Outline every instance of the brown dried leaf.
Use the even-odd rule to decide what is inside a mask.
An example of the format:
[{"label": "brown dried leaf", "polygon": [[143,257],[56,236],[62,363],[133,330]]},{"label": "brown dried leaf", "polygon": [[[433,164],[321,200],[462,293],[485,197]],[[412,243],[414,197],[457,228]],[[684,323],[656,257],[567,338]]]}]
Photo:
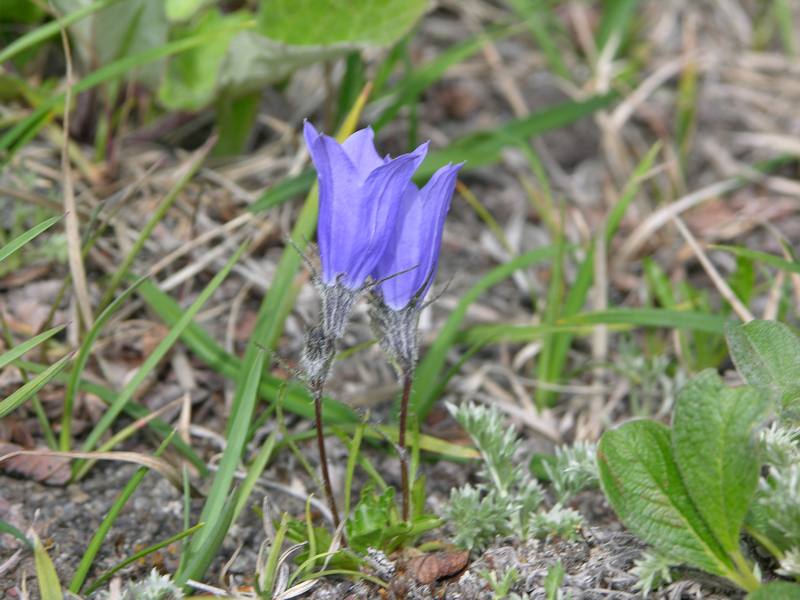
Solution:
[{"label": "brown dried leaf", "polygon": [[407,569],[409,574],[413,576],[419,584],[429,585],[440,579],[455,575],[465,569],[468,563],[469,555],[469,551],[450,551],[448,552],[439,552],[416,557],[411,559],[408,563]]},{"label": "brown dried leaf", "polygon": [[[70,460],[64,457],[50,454],[25,453],[13,456],[0,462],[0,471],[33,480],[47,485],[58,486],[66,484],[71,477]],[[15,444],[0,441],[0,457],[13,453],[24,451],[22,447]]]}]

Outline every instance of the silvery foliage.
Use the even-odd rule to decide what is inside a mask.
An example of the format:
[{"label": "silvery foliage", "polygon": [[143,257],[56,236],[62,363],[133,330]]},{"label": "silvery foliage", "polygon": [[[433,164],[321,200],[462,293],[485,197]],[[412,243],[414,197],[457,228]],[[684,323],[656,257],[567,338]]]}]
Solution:
[{"label": "silvery foliage", "polygon": [[[540,510],[545,491],[531,475],[527,466],[519,462],[521,443],[514,430],[506,425],[500,412],[493,407],[473,404],[467,404],[457,407],[448,403],[448,410],[471,437],[481,455],[482,461],[478,474],[479,484],[466,485],[452,491],[444,516],[452,523],[455,534],[455,543],[467,548],[480,551],[497,537],[511,535],[525,537],[533,535],[541,537],[555,534],[571,538],[581,524],[580,515],[559,503],[546,511]],[[575,454],[562,449],[559,460],[577,465],[583,455],[594,457],[588,446],[580,448]],[[592,470],[584,465],[576,468],[570,482],[562,484],[563,489],[570,489],[578,479],[584,481],[591,479],[577,474]]]},{"label": "silvery foliage", "polygon": [[[169,575],[160,575],[154,568],[150,573],[147,579],[139,582],[134,582],[128,583],[122,591],[121,600],[181,600],[184,596],[182,590],[173,583]],[[110,593],[106,593],[101,596],[104,600],[112,598]]]}]

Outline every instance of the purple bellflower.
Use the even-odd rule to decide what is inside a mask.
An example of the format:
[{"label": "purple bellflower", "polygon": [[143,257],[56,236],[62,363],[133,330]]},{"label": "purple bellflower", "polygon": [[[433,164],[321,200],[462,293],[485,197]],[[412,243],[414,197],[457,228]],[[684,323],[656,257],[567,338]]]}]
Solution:
[{"label": "purple bellflower", "polygon": [[334,138],[319,133],[307,120],[304,125],[304,134],[311,157],[318,174],[319,193],[318,241],[322,270],[321,278],[318,282],[322,300],[322,326],[326,334],[336,339],[341,337],[357,294],[364,288],[365,281],[383,254],[390,239],[390,228],[394,226],[401,205],[400,201],[409,185],[410,179],[427,154],[427,142],[410,153],[393,158],[379,156],[374,145],[374,133],[370,127],[355,132],[340,145]]},{"label": "purple bellflower", "polygon": [[322,406],[323,387],[329,375],[338,340],[343,335],[349,314],[359,293],[367,288],[366,281],[375,268],[393,237],[398,217],[412,177],[427,153],[427,143],[412,152],[393,158],[379,156],[373,142],[374,134],[371,128],[356,131],[340,145],[335,139],[319,133],[307,120],[304,125],[304,137],[318,176],[319,188],[318,242],[322,268],[321,276],[314,274],[314,282],[321,295],[321,323],[308,332],[301,362],[314,397],[317,440],[325,492],[335,525],[340,524],[328,469],[323,433]]},{"label": "purple bellflower", "polygon": [[[381,158],[375,149],[373,131],[369,127],[355,132],[342,143],[329,136],[319,133],[307,120],[304,124],[304,134],[307,146],[318,175],[319,193],[318,241],[322,272],[314,281],[320,293],[322,306],[321,322],[317,331],[311,332],[304,359],[305,369],[310,379],[327,377],[330,365],[328,360],[336,342],[343,335],[350,312],[359,293],[365,289],[366,280],[385,251],[401,207],[401,200],[410,184],[411,177],[427,154],[427,142],[410,153],[393,158]],[[310,343],[312,338],[318,340],[313,349]]]},{"label": "purple bellflower", "polygon": [[436,171],[427,184],[421,190],[410,182],[401,200],[399,211],[385,251],[372,271],[372,278],[378,282],[373,294],[372,322],[382,346],[403,374],[413,370],[417,357],[416,329],[418,316],[423,306],[422,302],[433,281],[437,269],[444,224],[450,206],[458,172],[462,164],[448,165]]}]

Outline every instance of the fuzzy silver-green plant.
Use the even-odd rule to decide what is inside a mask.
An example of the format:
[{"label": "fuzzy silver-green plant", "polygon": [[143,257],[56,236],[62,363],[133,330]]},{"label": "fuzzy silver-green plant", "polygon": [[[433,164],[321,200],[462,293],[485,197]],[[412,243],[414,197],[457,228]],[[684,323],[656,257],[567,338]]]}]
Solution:
[{"label": "fuzzy silver-green plant", "polygon": [[[121,600],[181,600],[184,596],[182,590],[173,583],[169,575],[160,575],[154,568],[145,580],[137,582],[128,583],[122,590]],[[109,593],[106,593],[101,597],[107,600],[111,597]]]},{"label": "fuzzy silver-green plant", "polygon": [[[545,495],[542,486],[531,476],[527,467],[518,460],[521,449],[521,441],[512,428],[507,427],[500,412],[493,407],[469,404],[458,407],[448,404],[448,410],[471,437],[481,455],[482,460],[477,485],[467,485],[452,491],[444,516],[452,523],[455,534],[455,543],[471,550],[482,550],[497,537],[512,535],[521,537],[559,535],[567,538],[574,536],[581,523],[580,514],[559,504],[547,511],[540,510]],[[572,466],[562,488],[571,490],[586,480],[592,480],[592,476],[586,477],[587,472],[594,473],[594,449],[586,444],[573,453],[563,450],[559,456],[561,461]]]},{"label": "fuzzy silver-green plant", "polygon": [[638,579],[637,583],[634,585],[634,589],[641,592],[643,597],[647,597],[650,592],[660,587],[661,585],[671,583],[672,579],[671,568],[676,566],[674,560],[652,550],[643,553],[642,558],[635,561],[635,565],[631,571]]},{"label": "fuzzy silver-green plant", "polygon": [[555,461],[543,463],[543,467],[550,480],[557,499],[562,504],[567,502],[579,492],[584,489],[598,486],[598,472],[596,460],[596,444],[579,440],[572,446],[561,446],[555,449]]}]

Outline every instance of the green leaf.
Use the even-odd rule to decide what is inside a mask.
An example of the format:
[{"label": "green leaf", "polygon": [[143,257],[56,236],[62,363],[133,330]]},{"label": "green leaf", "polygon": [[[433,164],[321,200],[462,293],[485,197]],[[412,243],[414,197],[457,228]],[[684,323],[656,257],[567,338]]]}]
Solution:
[{"label": "green leaf", "polygon": [[17,251],[33,239],[57,223],[63,217],[59,215],[46,220],[38,224],[12,240],[0,248],[0,263]]},{"label": "green leaf", "polygon": [[760,465],[752,432],[764,416],[768,403],[766,396],[754,387],[728,388],[714,370],[708,369],[687,383],[679,393],[673,418],[672,442],[676,461],[686,488],[699,512],[726,552],[731,556],[738,555],[741,528],[758,483]]},{"label": "green leaf", "polygon": [[689,496],[672,453],[669,427],[651,420],[634,420],[604,434],[598,448],[598,465],[602,487],[611,505],[626,527],[661,553],[679,563],[685,563],[719,576],[729,576],[735,569],[724,550],[711,532]]},{"label": "green leaf", "polygon": [[559,595],[558,593],[564,578],[566,572],[560,560],[550,566],[544,579],[543,583],[544,591],[545,589],[546,600],[558,600]]},{"label": "green leaf", "polygon": [[189,579],[201,580],[219,549],[237,511],[242,508],[237,495],[234,502],[231,498],[233,482],[247,440],[248,428],[256,401],[258,386],[264,366],[264,350],[259,348],[251,371],[242,373],[237,383],[238,410],[231,414],[226,446],[210,489],[199,520],[207,524],[192,540],[188,548],[187,567],[176,576],[176,583],[183,584]]},{"label": "green leaf", "polygon": [[36,393],[62,370],[69,362],[72,358],[71,354],[65,356],[32,379],[0,402],[0,419],[6,416]]},{"label": "green leaf", "polygon": [[24,544],[31,550],[35,547],[30,540],[26,537],[24,533],[12,525],[0,519],[0,534],[7,534],[12,536]]},{"label": "green leaf", "polygon": [[428,0],[350,0],[346,3],[339,0],[260,0],[259,27],[263,35],[285,44],[300,45],[328,45],[345,42],[384,46],[395,42],[407,32],[428,8]]},{"label": "green leaf", "polygon": [[[93,47],[88,50],[95,61],[99,61],[99,65],[109,64],[118,59],[163,46],[168,40],[168,23],[164,10],[163,0],[127,0],[112,5],[96,13],[92,19]],[[143,82],[152,87],[156,87],[160,81],[163,71],[163,62],[159,61],[144,65],[129,74],[135,79]]]},{"label": "green leaf", "polygon": [[800,340],[786,324],[773,321],[755,320],[743,325],[735,322],[729,322],[726,327],[726,336],[731,357],[738,371],[749,384],[765,390],[785,408],[790,408],[800,402]]},{"label": "green leaf", "polygon": [[761,586],[753,592],[747,595],[747,600],[800,600],[800,585],[786,581],[772,581]]},{"label": "green leaf", "polygon": [[788,272],[800,274],[800,261],[794,260],[787,260],[779,256],[768,253],[737,246],[719,245],[714,245],[713,248],[733,253],[736,256],[749,258],[766,264]]},{"label": "green leaf", "polygon": [[52,328],[26,341],[15,346],[6,352],[0,355],[0,370],[9,364],[20,357],[33,348],[63,330],[66,327],[64,325]]},{"label": "green leaf", "polygon": [[24,24],[33,23],[40,20],[44,15],[42,8],[31,0],[4,0],[0,5],[0,23]]},{"label": "green leaf", "polygon": [[63,596],[60,582],[53,563],[38,537],[33,532],[34,556],[36,573],[40,597],[49,600],[62,600]]},{"label": "green leaf", "polygon": [[210,10],[190,25],[176,27],[173,35],[174,39],[190,38],[196,35],[206,35],[224,25],[222,34],[208,39],[207,43],[192,48],[170,59],[163,82],[158,92],[159,100],[168,108],[175,110],[198,110],[212,101],[216,94],[220,68],[233,38],[236,34],[236,28],[229,25],[243,25],[249,16],[243,12],[224,15],[218,10]]}]

